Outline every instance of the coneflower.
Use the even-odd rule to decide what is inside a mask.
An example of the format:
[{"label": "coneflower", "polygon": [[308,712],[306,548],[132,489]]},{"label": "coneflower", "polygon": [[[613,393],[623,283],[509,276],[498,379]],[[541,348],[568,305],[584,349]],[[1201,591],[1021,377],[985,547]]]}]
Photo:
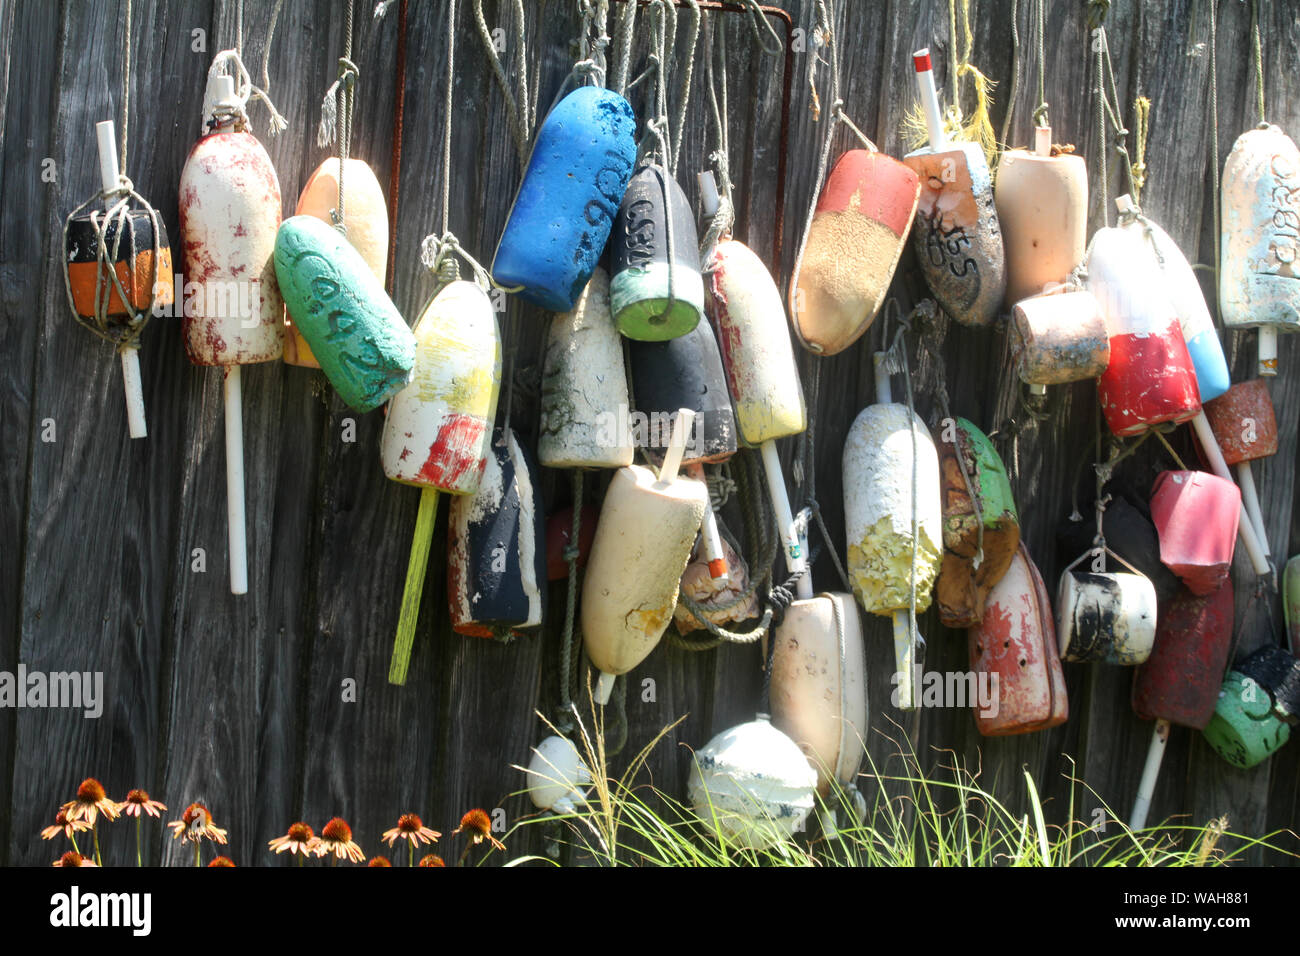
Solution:
[{"label": "coneflower", "polygon": [[421,867],[445,867],[445,862],[440,856],[433,854],[428,854],[421,858],[418,864]]},{"label": "coneflower", "polygon": [[83,820],[77,819],[69,819],[67,810],[61,809],[56,813],[55,823],[40,832],[43,839],[53,839],[61,832],[72,842],[74,851],[79,852],[75,836],[76,832],[92,829],[90,825]]},{"label": "coneflower", "polygon": [[429,844],[440,838],[441,834],[423,825],[419,816],[413,813],[402,814],[399,819],[396,827],[385,832],[381,839],[392,848],[398,839],[408,840],[408,866],[414,866],[414,849],[417,844]]},{"label": "coneflower", "polygon": [[57,860],[52,865],[55,867],[95,867],[98,865],[91,860],[82,857],[82,855],[75,851],[67,851]]},{"label": "coneflower", "polygon": [[64,804],[62,808],[70,820],[80,819],[88,823],[92,831],[95,858],[97,865],[102,865],[97,829],[98,817],[101,813],[112,822],[120,813],[120,805],[108,798],[104,788],[96,778],[86,778],[79,786],[74,800]]},{"label": "coneflower", "polygon": [[227,831],[214,826],[210,812],[204,805],[196,802],[191,804],[184,812],[181,820],[169,822],[168,826],[173,829],[173,837],[193,842],[195,850],[195,867],[201,866],[201,841],[206,838],[225,845]]},{"label": "coneflower", "polygon": [[470,839],[461,854],[458,864],[463,865],[471,847],[479,844],[486,840],[496,849],[504,851],[506,846],[493,836],[490,817],[484,810],[475,808],[464,814],[460,822],[460,826],[453,832],[453,836],[464,831]]},{"label": "coneflower", "polygon": [[310,826],[302,822],[298,822],[290,825],[285,836],[273,839],[268,842],[268,846],[278,854],[287,850],[293,854],[298,855],[298,865],[301,866],[305,857],[315,853],[318,840]]},{"label": "coneflower", "polygon": [[165,805],[155,800],[150,799],[149,794],[141,789],[132,789],[127,795],[126,800],[118,805],[123,814],[136,817],[137,855],[137,867],[142,866],[141,843],[141,826],[144,813],[156,818],[160,818],[160,811],[167,809]]},{"label": "coneflower", "polygon": [[335,816],[323,828],[315,850],[318,856],[332,855],[332,864],[336,864],[338,860],[346,858],[353,862],[361,862],[365,860],[365,856],[361,849],[352,839],[352,832],[348,824],[341,818]]},{"label": "coneflower", "polygon": [[236,865],[230,857],[226,856],[216,856],[208,865],[209,868],[214,867],[235,867]]},{"label": "coneflower", "polygon": [[374,856],[368,861],[367,866],[372,867],[391,867],[392,865],[390,861],[384,856]]}]

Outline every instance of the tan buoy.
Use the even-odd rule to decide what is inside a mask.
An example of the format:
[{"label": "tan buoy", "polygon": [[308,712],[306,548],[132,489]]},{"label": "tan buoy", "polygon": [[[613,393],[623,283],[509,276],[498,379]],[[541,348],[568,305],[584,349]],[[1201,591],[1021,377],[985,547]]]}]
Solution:
[{"label": "tan buoy", "polygon": [[[868,712],[865,655],[859,612],[851,594],[833,592],[814,595],[808,574],[798,579],[799,599],[790,605],[775,632],[770,691],[773,724],[797,743],[818,775],[817,792],[826,799],[835,785],[852,789],[865,748]],[[833,816],[826,816],[823,826],[833,825]]]},{"label": "tan buoy", "polygon": [[1278,126],[1264,125],[1239,136],[1224,166],[1221,189],[1220,314],[1226,329],[1258,328],[1258,375],[1277,375],[1277,333],[1300,331],[1300,203],[1296,202],[1300,184],[1300,149]]},{"label": "tan buoy", "polygon": [[[389,233],[387,206],[382,189],[370,166],[362,160],[349,159],[343,168],[346,197],[344,216],[345,235],[349,242],[359,253],[381,284],[385,282]],[[314,171],[302,189],[294,215],[309,215],[334,226],[333,212],[338,208],[338,183],[339,161],[337,157],[329,157]],[[283,358],[287,364],[303,367],[320,368],[319,364],[305,340],[293,325],[291,318],[287,313]]]},{"label": "tan buoy", "polygon": [[1085,161],[1077,155],[1052,154],[1051,127],[1036,127],[1034,152],[1018,149],[1004,151],[999,162],[994,196],[1006,257],[1006,304],[1010,307],[1022,299],[1044,292],[1062,283],[1082,261],[1086,250],[1088,193]]},{"label": "tan buoy", "polygon": [[1018,374],[1034,394],[1045,394],[1047,386],[1097,378],[1106,370],[1110,357],[1110,343],[1101,305],[1089,290],[1063,286],[1059,291],[1043,293],[1019,300],[1012,309],[1012,326],[1015,342],[1015,360]]},{"label": "tan buoy", "polygon": [[683,408],[677,414],[672,440],[659,476],[644,466],[632,465],[619,469],[612,478],[604,500],[583,585],[581,619],[584,642],[589,658],[600,673],[595,695],[597,703],[607,703],[615,677],[636,667],[656,646],[672,618],[681,578],[709,502],[707,487],[700,482],[677,474],[695,413]]},{"label": "tan buoy", "polygon": [[628,424],[629,392],[623,357],[622,338],[616,327],[610,309],[609,277],[603,268],[597,267],[572,310],[555,315],[549,328],[543,364],[540,431],[538,446],[540,463],[547,468],[619,468],[632,464],[635,447]]},{"label": "tan buoy", "polygon": [[915,217],[921,187],[916,172],[896,159],[874,150],[856,149],[845,152],[831,169],[821,193],[806,240],[797,275],[792,277],[790,312],[801,343],[811,351],[831,356],[853,345],[870,326],[881,309]]}]

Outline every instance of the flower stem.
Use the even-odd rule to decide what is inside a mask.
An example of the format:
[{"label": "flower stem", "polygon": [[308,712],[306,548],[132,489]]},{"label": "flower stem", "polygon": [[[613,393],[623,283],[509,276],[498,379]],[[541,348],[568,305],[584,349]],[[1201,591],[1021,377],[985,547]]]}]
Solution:
[{"label": "flower stem", "polygon": [[142,868],[141,839],[142,818],[137,816],[137,822],[136,833],[137,841],[137,867]]},{"label": "flower stem", "polygon": [[102,860],[98,836],[98,822],[97,819],[92,829],[95,861],[97,866],[102,866]]},{"label": "flower stem", "polygon": [[463,867],[473,844],[472,840],[467,842],[459,857],[457,864],[458,867]]},{"label": "flower stem", "polygon": [[408,840],[408,867],[414,867],[414,840]]},{"label": "flower stem", "polygon": [[201,866],[201,845],[199,841],[195,839],[194,843],[195,857],[195,867],[197,868]]},{"label": "flower stem", "polygon": [[305,853],[295,852],[295,856],[297,857],[297,866],[301,868],[304,864]]},{"label": "flower stem", "polygon": [[74,851],[80,855],[80,851],[75,837],[75,831],[68,834],[73,846]]}]

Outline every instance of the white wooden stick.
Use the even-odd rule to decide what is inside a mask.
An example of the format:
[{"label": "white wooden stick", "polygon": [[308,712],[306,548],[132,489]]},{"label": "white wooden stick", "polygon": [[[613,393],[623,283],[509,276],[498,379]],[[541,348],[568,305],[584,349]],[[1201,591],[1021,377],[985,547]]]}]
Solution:
[{"label": "white wooden stick", "polygon": [[1160,768],[1167,745],[1170,731],[1170,723],[1165,720],[1156,720],[1138,791],[1130,818],[1129,825],[1132,830],[1141,830],[1145,828],[1148,813]]},{"label": "white wooden stick", "polygon": [[[1230,481],[1234,480],[1205,414],[1202,410],[1190,421],[1212,470],[1215,475]],[[1257,575],[1266,576],[1272,573],[1267,555],[1256,534],[1254,524],[1243,503],[1240,510],[1239,521],[1239,535]]]},{"label": "white wooden stick", "polygon": [[[121,351],[121,359],[130,438],[134,439],[148,437],[142,384],[137,349],[128,348]],[[117,188],[119,181],[119,168],[116,150],[114,122],[109,120],[96,123],[96,131],[102,189],[107,192]],[[109,269],[115,269],[115,263],[107,263]]]},{"label": "white wooden stick", "polygon": [[1035,127],[1035,141],[1034,154],[1040,157],[1050,157],[1051,153],[1051,128],[1048,126]]},{"label": "white wooden stick", "polygon": [[225,429],[229,564],[231,593],[239,596],[248,592],[247,575],[246,526],[244,491],[244,455],[243,450],[241,368],[237,365],[224,367],[225,399]]},{"label": "white wooden stick", "polygon": [[[722,544],[715,513],[711,503],[705,510],[701,531],[701,542],[712,580],[725,583],[730,580],[729,570]],[[690,464],[687,470],[691,477],[703,483],[707,481],[703,466],[700,462]]]},{"label": "white wooden stick", "polygon": [[785,559],[788,571],[792,575],[803,571],[807,565],[799,537],[795,530],[794,520],[774,439],[763,442],[760,448],[770,494],[785,550]]},{"label": "white wooden stick", "polygon": [[1260,545],[1267,557],[1271,557],[1272,553],[1268,540],[1266,528],[1250,462],[1243,461],[1238,463],[1236,467],[1239,485],[1241,489],[1244,507],[1251,520]]},{"label": "white wooden stick", "polygon": [[914,52],[913,59],[920,98],[925,112],[931,152],[940,152],[948,146],[947,138],[943,130],[941,110],[934,82],[929,48],[925,48]]},{"label": "white wooden stick", "polygon": [[[811,569],[810,569],[798,579],[796,583],[796,595],[798,600],[808,600],[813,598],[815,594],[812,581]],[[804,554],[808,554],[807,534],[800,535],[801,546]]]},{"label": "white wooden stick", "polygon": [[1275,377],[1278,373],[1278,358],[1277,331],[1276,327],[1268,325],[1258,327],[1258,376],[1263,377]]},{"label": "white wooden stick", "polygon": [[898,678],[898,709],[903,710],[914,710],[917,706],[915,698],[914,677],[915,644],[910,623],[910,610],[905,608],[892,612],[895,659]]}]

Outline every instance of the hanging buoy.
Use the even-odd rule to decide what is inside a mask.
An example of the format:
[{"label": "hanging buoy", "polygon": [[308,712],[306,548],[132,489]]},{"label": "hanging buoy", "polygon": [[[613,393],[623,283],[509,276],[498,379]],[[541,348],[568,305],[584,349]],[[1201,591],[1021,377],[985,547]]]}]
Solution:
[{"label": "hanging buoy", "polygon": [[659,164],[646,164],[636,170],[627,186],[610,239],[612,271],[610,286],[611,309],[620,332],[631,340],[662,341],[686,334],[698,325],[704,308],[704,290],[701,275],[695,217],[685,194],[675,179]]},{"label": "hanging buoy", "polygon": [[1262,762],[1289,740],[1291,719],[1297,714],[1297,679],[1300,662],[1279,648],[1265,646],[1230,670],[1222,685],[1213,716],[1204,730],[1206,741],[1224,760],[1239,768],[1248,769]]},{"label": "hanging buoy", "polygon": [[1300,149],[1278,126],[1269,125],[1245,132],[1237,139],[1224,167],[1221,187],[1220,316],[1228,329],[1258,328],[1258,375],[1277,375],[1277,333],[1300,329],[1300,272],[1296,271],[1300,253],[1300,210],[1296,199],[1300,184]]},{"label": "hanging buoy", "polygon": [[440,492],[458,495],[472,494],[479,487],[486,465],[501,376],[501,347],[495,312],[486,290],[476,283],[457,279],[443,287],[425,308],[415,326],[416,356],[413,380],[390,401],[381,444],[381,460],[387,477],[422,489],[389,677],[390,683],[405,683]]},{"label": "hanging buoy", "polygon": [[519,445],[513,431],[495,429],[482,478],[475,493],[453,497],[449,509],[448,552],[448,598],[453,631],[470,636],[490,637],[533,632],[542,626],[546,603],[546,570],[545,533],[537,471],[528,452]]},{"label": "hanging buoy", "polygon": [[917,258],[928,284],[938,302],[952,318],[963,325],[984,326],[994,322],[1007,288],[1003,242],[988,164],[978,143],[950,143],[943,131],[941,113],[933,78],[928,47],[913,54],[913,63],[930,137],[929,147],[907,154],[903,161],[918,174],[921,190],[912,236]]},{"label": "hanging buoy", "polygon": [[694,754],[688,786],[689,799],[704,826],[721,839],[740,848],[762,850],[778,846],[801,828],[814,806],[817,775],[796,743],[772,725],[765,714],[756,719],[718,734]]},{"label": "hanging buoy", "polygon": [[1207,403],[1204,410],[1215,443],[1221,452],[1224,465],[1235,466],[1244,507],[1265,557],[1272,553],[1251,465],[1252,461],[1276,455],[1278,448],[1277,423],[1267,385],[1263,379],[1255,379],[1234,385],[1219,397]]},{"label": "hanging buoy", "polygon": [[1048,594],[1041,577],[1022,541],[1005,574],[992,588],[982,620],[968,630],[970,662],[977,679],[989,674],[994,706],[984,709],[973,707],[977,730],[984,736],[1002,736],[1032,732],[1063,724],[1068,718],[1067,694]]},{"label": "hanging buoy", "polygon": [[682,635],[704,629],[706,627],[684,603],[687,596],[699,606],[704,617],[715,625],[726,628],[759,617],[761,612],[759,597],[756,591],[751,592],[747,600],[740,600],[750,582],[749,571],[728,533],[719,533],[719,555],[728,573],[724,575],[715,574],[717,558],[711,557],[701,534],[681,579],[679,600],[673,616],[674,624]]},{"label": "hanging buoy", "polygon": [[1179,577],[1192,593],[1202,596],[1217,590],[1230,573],[1241,508],[1241,493],[1232,482],[1204,472],[1194,471],[1164,471],[1159,474],[1152,486],[1151,514],[1159,536],[1162,562]]},{"label": "hanging buoy", "polygon": [[1234,616],[1233,607],[1234,592],[1230,578],[1225,580],[1220,587],[1203,596],[1182,588],[1173,601],[1162,607],[1156,638],[1150,657],[1135,671],[1132,695],[1133,711],[1143,720],[1160,720],[1202,730],[1212,718],[1231,648]]},{"label": "hanging buoy", "polygon": [[[573,507],[569,506],[550,516],[546,523],[546,540],[547,578],[551,581],[566,580],[569,573],[569,566],[565,556],[571,540],[573,521]],[[594,537],[599,513],[593,505],[583,505],[581,513],[576,567],[580,570],[586,567]]]},{"label": "hanging buoy", "polygon": [[943,559],[933,593],[943,625],[949,627],[968,627],[978,624],[984,614],[986,598],[1011,564],[1020,544],[1020,528],[1009,477],[997,452],[986,435],[965,418],[943,421],[937,431],[943,522]]},{"label": "hanging buoy", "polygon": [[416,359],[416,343],[414,335],[359,252],[337,230],[312,216],[302,215],[285,219],[277,234],[275,256],[276,275],[290,316],[335,390],[349,407],[363,413],[377,408],[407,385]]},{"label": "hanging buoy", "polygon": [[624,366],[622,341],[610,312],[608,275],[597,266],[573,310],[555,315],[549,328],[543,364],[538,452],[542,465],[549,468],[617,468],[631,464],[635,453],[628,421],[629,393]]},{"label": "hanging buoy", "polygon": [[[849,577],[855,595],[867,612],[892,616],[899,708],[905,710],[917,707],[913,651],[916,644],[910,621],[911,588],[914,579],[917,614],[930,607],[931,593],[941,562],[943,534],[938,455],[930,434],[919,417],[904,405],[892,402],[884,352],[874,354],[877,403],[862,410],[853,422],[846,439],[843,456],[843,480]],[[913,538],[913,514],[917,533]]]},{"label": "hanging buoy", "polygon": [[710,295],[707,299],[716,330],[741,439],[748,445],[760,447],[767,483],[782,539],[788,571],[793,574],[803,571],[807,562],[797,533],[775,444],[776,440],[803,432],[807,425],[806,409],[780,294],[763,262],[748,247],[736,240],[720,239],[706,267]]},{"label": "hanging buoy", "polygon": [[832,167],[814,212],[795,285],[790,291],[790,313],[801,341],[810,351],[833,356],[854,344],[870,326],[881,309],[916,213],[921,187],[915,170],[880,152],[856,149],[845,152]]},{"label": "hanging buoy", "polygon": [[1016,357],[1018,374],[1035,394],[1044,394],[1048,385],[1069,383],[1099,377],[1107,368],[1110,358],[1110,343],[1100,304],[1088,290],[1063,288],[1057,292],[1042,294],[1020,299],[1012,309],[1013,326],[1017,340]]},{"label": "hanging buoy", "polygon": [[1033,151],[1017,149],[1003,151],[999,161],[994,195],[997,214],[1005,248],[1006,270],[1006,303],[1009,308],[1025,298],[1043,293],[1062,283],[1083,260],[1086,249],[1088,205],[1087,173],[1083,157],[1067,153],[1052,154],[1051,127],[1037,126]]},{"label": "hanging buoy", "polygon": [[709,502],[707,488],[703,483],[677,474],[694,415],[688,408],[678,412],[670,450],[658,477],[649,469],[635,464],[618,470],[612,478],[603,503],[582,592],[581,623],[586,652],[600,674],[595,693],[596,703],[606,704],[616,676],[632,670],[655,648],[670,622],[677,599],[680,580]]},{"label": "hanging buoy", "polygon": [[555,734],[544,739],[533,751],[526,773],[526,789],[533,804],[540,809],[549,810],[562,814],[572,813],[586,803],[585,789],[592,783],[591,771],[579,755],[577,748],[570,739]]},{"label": "hanging buoy", "polygon": [[1225,668],[1230,656],[1234,616],[1232,580],[1226,578],[1219,588],[1201,597],[1181,588],[1176,598],[1162,609],[1154,647],[1148,660],[1135,670],[1131,706],[1140,719],[1156,721],[1129,824],[1132,830],[1143,830],[1173,723],[1203,730],[1213,717]]},{"label": "hanging buoy", "polygon": [[1227,362],[1203,293],[1188,261],[1172,238],[1157,224],[1144,217],[1128,216],[1133,210],[1130,198],[1122,195],[1117,202],[1121,215],[1122,227],[1149,244],[1155,254],[1161,284],[1179,322],[1196,377],[1200,402],[1205,403],[1223,394],[1231,383]]},{"label": "hanging buoy", "polygon": [[868,709],[865,654],[858,611],[851,594],[831,592],[799,599],[787,608],[783,621],[776,629],[770,686],[772,723],[800,746],[817,775],[817,791],[825,799],[833,786],[851,787],[865,750]]},{"label": "hanging buoy", "polygon": [[1139,434],[1155,423],[1188,421],[1201,410],[1197,381],[1178,318],[1164,290],[1164,284],[1152,281],[1161,271],[1152,248],[1131,231],[1117,227],[1105,227],[1094,233],[1087,261],[1087,286],[1101,304],[1110,339],[1110,361],[1098,384],[1098,394],[1108,426],[1119,437]]},{"label": "hanging buoy", "polygon": [[224,367],[228,530],[231,591],[235,594],[247,593],[247,559],[244,497],[241,365],[280,359],[283,346],[283,305],[273,262],[276,236],[281,220],[281,196],[277,176],[267,153],[257,139],[243,127],[243,105],[236,96],[233,76],[211,73],[205,98],[213,110],[203,117],[209,131],[191,149],[179,179],[178,204],[181,240],[184,251],[187,307],[182,325],[187,354],[192,364]]},{"label": "hanging buoy", "polygon": [[[1151,582],[1155,589],[1159,606],[1172,601],[1182,586],[1177,576],[1161,562],[1159,538],[1149,512],[1149,501],[1134,496],[1131,501],[1125,494],[1117,494],[1105,509],[1105,529],[1106,545]],[[1059,549],[1065,553],[1075,553],[1093,547],[1097,529],[1093,523],[1066,519],[1058,527],[1057,540]]]},{"label": "hanging buoy", "polygon": [[516,194],[490,270],[496,282],[505,288],[521,287],[519,294],[531,303],[556,312],[571,310],[598,264],[633,171],[636,154],[635,119],[630,103],[613,91],[585,85],[567,94],[548,114],[536,136],[526,172]]},{"label": "hanging buoy", "polygon": [[[107,209],[98,208],[98,195],[76,209],[65,222],[65,278],[70,308],[99,335],[117,343],[121,358],[129,431],[131,438],[147,438],[143,388],[138,357],[138,335],[154,310],[174,303],[174,274],[170,247],[162,217],[129,188],[120,177],[112,120],[96,123],[101,183]],[[129,202],[133,197],[145,208],[131,208]]]},{"label": "hanging buoy", "polygon": [[[348,159],[344,165],[346,193],[344,220],[347,240],[358,252],[382,286],[386,275],[389,229],[387,206],[382,189],[369,164],[359,159]],[[340,166],[338,157],[329,157],[311,174],[303,188],[296,206],[295,215],[309,215],[333,226],[333,214],[338,205],[338,175]],[[287,364],[303,367],[320,368],[309,346],[293,324],[291,315],[286,315],[286,333],[283,358]]]},{"label": "hanging buoy", "polygon": [[[1065,569],[1059,582],[1057,605],[1057,633],[1062,660],[1074,662],[1100,662],[1128,666],[1142,663],[1148,658],[1154,641],[1157,616],[1156,593],[1151,581],[1112,551],[1105,551],[1129,568],[1129,573],[1105,572],[1103,558],[1095,553],[1086,553]],[[1075,571],[1075,567],[1086,557],[1094,557],[1093,570]]]}]

